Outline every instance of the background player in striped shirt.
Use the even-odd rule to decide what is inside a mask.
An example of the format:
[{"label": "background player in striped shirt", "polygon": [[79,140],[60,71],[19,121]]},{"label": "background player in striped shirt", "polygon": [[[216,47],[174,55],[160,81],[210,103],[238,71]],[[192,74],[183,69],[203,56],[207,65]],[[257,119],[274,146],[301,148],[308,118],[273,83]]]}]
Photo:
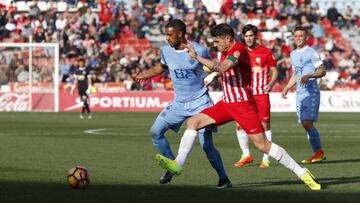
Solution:
[{"label": "background player in striped shirt", "polygon": [[326,72],[325,68],[319,55],[315,51],[314,49],[306,45],[308,36],[305,28],[299,26],[294,29],[294,40],[297,48],[291,52],[291,62],[294,73],[287,84],[282,93],[283,98],[287,98],[287,93],[296,83],[296,102],[298,119],[306,131],[308,139],[313,150],[314,155],[308,159],[301,162],[306,163],[310,164],[325,160],[325,154],[321,146],[320,135],[314,124],[318,118],[320,99],[320,90],[318,85],[316,79],[325,76]]},{"label": "background player in striped shirt", "polygon": [[209,126],[216,125],[220,125],[234,120],[240,124],[249,136],[253,143],[260,151],[269,155],[279,161],[279,163],[291,170],[312,190],[320,190],[321,186],[315,179],[307,169],[303,168],[296,163],[283,148],[267,140],[262,126],[256,111],[256,105],[248,88],[251,77],[244,77],[242,69],[250,69],[250,63],[245,46],[234,40],[234,30],[228,24],[222,23],[212,28],[211,33],[214,44],[222,54],[220,62],[207,59],[197,54],[192,46],[188,46],[189,54],[198,61],[212,70],[221,73],[223,95],[222,100],[213,106],[190,118],[187,123],[187,127],[181,140],[177,156],[175,160],[169,159],[159,153],[156,157],[157,162],[164,168],[176,175],[180,175],[186,160],[194,145],[198,132],[197,130]]},{"label": "background player in striped shirt", "polygon": [[[250,24],[248,24],[243,27],[242,33],[245,40],[245,44],[247,48],[250,59],[251,73],[251,92],[253,96],[254,100],[256,104],[258,117],[265,131],[265,135],[270,142],[272,139],[272,133],[270,127],[270,106],[269,93],[276,81],[278,76],[278,72],[276,68],[276,61],[270,49],[264,46],[257,44],[257,40],[258,28]],[[243,153],[240,160],[233,165],[239,167],[243,166],[254,161],[250,153],[248,142],[248,136],[238,123],[237,125],[236,133],[241,148]],[[268,167],[270,163],[269,156],[265,153],[261,162],[259,167],[264,168]]]}]

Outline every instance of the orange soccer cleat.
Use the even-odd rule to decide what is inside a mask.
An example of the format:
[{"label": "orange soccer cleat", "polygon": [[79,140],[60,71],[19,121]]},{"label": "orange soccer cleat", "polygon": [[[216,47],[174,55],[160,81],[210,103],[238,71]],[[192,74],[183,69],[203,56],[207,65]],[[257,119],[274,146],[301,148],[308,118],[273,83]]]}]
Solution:
[{"label": "orange soccer cleat", "polygon": [[240,167],[244,166],[253,162],[253,158],[250,156],[242,156],[240,160],[239,161],[234,163],[235,168],[236,167]]},{"label": "orange soccer cleat", "polygon": [[307,164],[318,163],[324,161],[326,159],[325,154],[323,151],[324,150],[319,150],[315,153],[316,154],[309,159],[307,160],[302,160],[301,164],[302,163]]}]

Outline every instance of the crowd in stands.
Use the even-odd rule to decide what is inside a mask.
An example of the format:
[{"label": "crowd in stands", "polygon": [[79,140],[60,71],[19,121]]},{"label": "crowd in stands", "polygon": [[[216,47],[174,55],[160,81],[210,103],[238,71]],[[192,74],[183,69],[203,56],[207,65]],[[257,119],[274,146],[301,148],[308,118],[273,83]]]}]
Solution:
[{"label": "crowd in stands", "polygon": [[[290,52],[294,49],[291,32],[297,24],[308,28],[311,34],[308,44],[320,53],[329,74],[321,82],[322,89],[330,89],[339,84],[360,84],[360,64],[359,55],[341,34],[340,29],[351,29],[360,27],[360,17],[354,14],[350,5],[342,12],[338,11],[335,5],[326,11],[321,10],[319,6],[311,4],[310,0],[224,0],[219,13],[210,13],[204,5],[201,0],[193,0],[192,5],[187,4],[182,0],[143,0],[140,4],[135,1],[133,5],[127,5],[129,1],[107,0],[90,1],[86,0],[65,0],[69,8],[80,2],[76,10],[65,9],[59,12],[56,2],[45,9],[30,1],[31,5],[28,11],[19,12],[14,4],[10,6],[0,5],[0,41],[9,42],[58,43],[60,47],[60,70],[62,82],[71,82],[73,78],[72,74],[77,67],[78,58],[85,58],[94,82],[120,82],[128,84],[128,90],[172,89],[171,82],[167,73],[140,84],[133,81],[134,76],[144,70],[152,67],[160,62],[160,50],[151,44],[147,38],[150,33],[149,29],[158,29],[163,34],[164,26],[169,20],[177,18],[185,21],[188,27],[187,34],[188,39],[208,46],[212,55],[216,59],[217,52],[212,46],[210,30],[213,25],[224,22],[229,23],[236,31],[236,38],[241,41],[241,27],[249,23],[256,25],[261,32],[260,39],[261,43],[272,49],[274,55],[278,62],[279,78],[278,87],[274,87],[274,91],[282,89],[281,85],[285,84],[292,73],[290,62]],[[27,55],[20,49],[0,47],[0,84],[27,81],[29,76]],[[34,57],[33,64],[34,68],[33,77],[39,82],[48,82],[52,80],[53,62],[52,52],[40,51]],[[220,88],[219,83],[215,83],[210,87],[216,90]]]}]

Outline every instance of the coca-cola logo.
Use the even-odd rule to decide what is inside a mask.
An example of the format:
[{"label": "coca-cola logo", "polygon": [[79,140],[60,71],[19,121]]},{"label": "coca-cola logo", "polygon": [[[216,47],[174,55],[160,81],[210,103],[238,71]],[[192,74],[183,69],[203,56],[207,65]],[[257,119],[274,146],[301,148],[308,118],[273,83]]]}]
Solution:
[{"label": "coca-cola logo", "polygon": [[10,93],[6,93],[1,95],[0,96],[0,111],[27,111],[29,103],[28,102],[28,95],[26,94]]}]

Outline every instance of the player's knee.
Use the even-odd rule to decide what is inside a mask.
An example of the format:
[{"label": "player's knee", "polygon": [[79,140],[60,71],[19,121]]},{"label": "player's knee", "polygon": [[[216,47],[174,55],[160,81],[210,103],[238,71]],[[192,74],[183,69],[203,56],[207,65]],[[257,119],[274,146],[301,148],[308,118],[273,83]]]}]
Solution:
[{"label": "player's knee", "polygon": [[242,130],[242,128],[237,122],[236,125],[236,130]]},{"label": "player's knee", "polygon": [[195,117],[191,117],[187,122],[187,128],[190,129],[198,129],[199,124],[200,126],[201,121],[202,120],[200,120]]},{"label": "player's knee", "polygon": [[262,122],[262,125],[265,131],[271,130],[270,129],[270,123],[266,122]]},{"label": "player's knee", "polygon": [[303,120],[302,125],[306,131],[308,131],[312,130],[313,126],[313,122],[309,121],[304,121]]},{"label": "player's knee", "polygon": [[261,141],[257,141],[257,143],[255,140],[254,144],[256,148],[260,151],[264,153],[268,153],[270,149],[271,143],[269,141],[265,140]]},{"label": "player's knee", "polygon": [[151,130],[150,128],[150,132],[152,139],[156,139],[155,140],[160,138],[161,136],[161,130],[155,126],[152,126]]}]

